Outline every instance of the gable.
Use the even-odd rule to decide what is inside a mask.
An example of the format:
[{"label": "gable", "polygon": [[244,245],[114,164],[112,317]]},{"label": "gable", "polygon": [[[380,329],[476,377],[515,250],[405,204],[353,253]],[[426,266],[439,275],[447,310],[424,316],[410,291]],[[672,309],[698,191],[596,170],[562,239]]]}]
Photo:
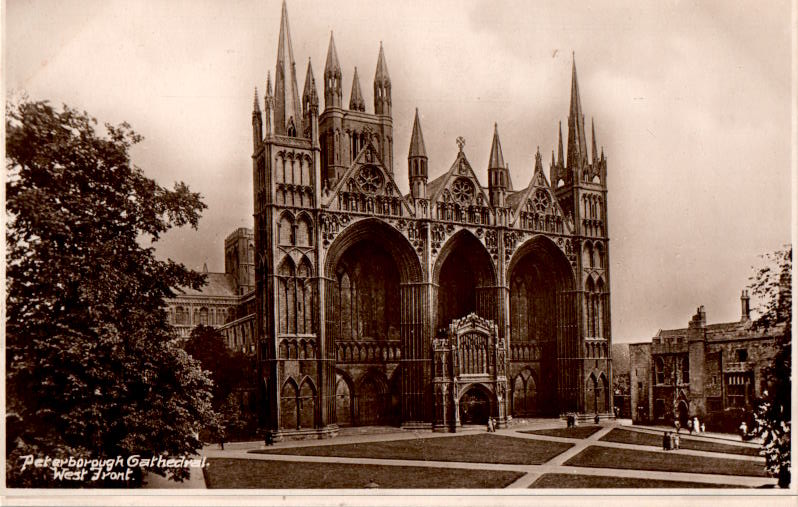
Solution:
[{"label": "gable", "polygon": [[414,211],[400,191],[392,175],[384,166],[376,149],[370,139],[359,153],[349,168],[328,194],[322,198],[322,202],[329,210],[336,211],[359,212],[380,215],[405,216],[414,216]]},{"label": "gable", "polygon": [[565,216],[545,176],[538,166],[535,171],[529,185],[525,190],[521,191],[514,208],[511,224],[523,229],[560,233],[573,233],[572,217]]},{"label": "gable", "polygon": [[491,209],[490,200],[485,190],[481,185],[463,152],[460,151],[456,159],[446,174],[436,179],[437,187],[430,199],[434,206],[439,203],[447,205],[451,204],[463,207],[476,206]]}]

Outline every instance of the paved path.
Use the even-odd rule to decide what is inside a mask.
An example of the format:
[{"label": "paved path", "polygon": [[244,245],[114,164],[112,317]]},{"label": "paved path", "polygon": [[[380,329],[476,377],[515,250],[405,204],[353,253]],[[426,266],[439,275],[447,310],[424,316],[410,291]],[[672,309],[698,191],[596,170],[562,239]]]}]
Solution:
[{"label": "paved path", "polygon": [[[661,434],[661,430],[608,424],[587,438],[577,439],[521,433],[523,431],[564,427],[560,421],[549,419],[532,421],[497,431],[496,434],[531,440],[572,443],[573,447],[540,465],[523,465],[366,458],[288,455],[274,454],[254,454],[247,451],[264,448],[262,441],[226,444],[223,451],[215,445],[206,447],[202,453],[209,458],[226,458],[292,462],[360,464],[479,470],[500,470],[522,472],[523,476],[507,487],[512,488],[528,488],[543,474],[572,474],[706,483],[708,487],[719,484],[755,487],[776,483],[775,479],[768,478],[677,472],[670,472],[565,466],[564,463],[590,446],[595,446],[663,453],[663,459],[675,454],[761,462],[764,468],[764,458],[694,450],[662,451],[659,447],[602,441],[600,439],[615,428],[621,427],[627,430]],[[275,444],[273,449],[403,440],[422,438],[450,438],[464,434],[472,434],[485,431],[478,427],[470,427],[456,434],[392,430],[347,434],[327,440],[288,441]],[[752,445],[723,439],[713,439],[711,435],[689,438],[735,444],[745,448]],[[190,487],[204,487],[204,483],[199,483],[193,475]]]}]

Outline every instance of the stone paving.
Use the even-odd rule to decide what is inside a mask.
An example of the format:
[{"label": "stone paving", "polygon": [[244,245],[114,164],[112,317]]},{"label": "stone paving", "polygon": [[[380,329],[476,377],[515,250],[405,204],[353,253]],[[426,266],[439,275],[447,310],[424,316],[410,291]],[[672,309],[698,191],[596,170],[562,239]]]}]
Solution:
[{"label": "stone paving", "polygon": [[[663,451],[659,447],[603,441],[599,440],[614,428],[622,427],[631,430],[657,433],[661,435],[663,430],[655,428],[643,428],[615,423],[605,423],[603,428],[584,439],[578,439],[521,433],[520,431],[562,427],[563,423],[557,419],[525,421],[505,429],[497,430],[496,434],[510,436],[515,438],[575,444],[571,448],[540,465],[519,465],[389,459],[257,454],[247,451],[265,448],[262,441],[225,444],[225,450],[219,449],[217,445],[207,446],[202,453],[209,458],[223,458],[300,462],[364,464],[481,470],[507,470],[525,473],[508,488],[529,488],[541,475],[551,473],[650,479],[704,483],[710,488],[715,484],[729,484],[747,488],[775,484],[776,480],[771,478],[678,472],[670,472],[567,466],[563,464],[590,446],[595,446],[663,453],[663,460],[674,454],[761,462],[764,468],[764,457],[734,455],[712,452],[682,449],[674,451]],[[486,431],[480,427],[467,427],[455,434],[409,431],[386,428],[384,433],[377,428],[363,433],[353,428],[334,439],[324,440],[291,441],[277,443],[273,448],[295,448],[300,447],[403,440],[422,438],[451,438],[459,435]],[[720,438],[709,434],[687,436],[683,434],[681,438],[692,438],[727,443],[735,443],[742,446],[757,446],[752,443],[735,442],[725,435]],[[205,487],[200,477],[192,477],[190,483],[182,487]],[[159,482],[152,487],[165,487]]]}]

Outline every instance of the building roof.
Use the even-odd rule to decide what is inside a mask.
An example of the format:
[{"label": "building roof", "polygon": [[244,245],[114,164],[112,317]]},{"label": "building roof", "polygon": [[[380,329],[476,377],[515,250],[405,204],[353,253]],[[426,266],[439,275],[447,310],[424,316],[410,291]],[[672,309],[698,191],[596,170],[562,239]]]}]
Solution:
[{"label": "building roof", "polygon": [[187,288],[179,288],[175,290],[176,297],[187,296],[218,297],[236,297],[235,284],[233,276],[225,273],[206,273],[206,284],[198,290]]}]

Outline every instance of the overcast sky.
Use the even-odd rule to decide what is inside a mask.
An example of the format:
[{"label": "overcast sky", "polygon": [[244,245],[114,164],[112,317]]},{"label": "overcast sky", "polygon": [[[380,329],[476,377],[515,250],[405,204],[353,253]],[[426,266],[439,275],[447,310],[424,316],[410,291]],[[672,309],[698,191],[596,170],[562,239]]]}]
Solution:
[{"label": "overcast sky", "polygon": [[[684,327],[698,305],[705,305],[710,323],[740,319],[739,295],[760,255],[790,242],[790,202],[791,6],[789,1],[748,2],[710,1],[549,2],[443,1],[337,1],[288,0],[288,12],[301,93],[308,57],[320,84],[331,29],[344,73],[344,102],[348,104],[353,68],[357,65],[368,111],[373,111],[373,78],[381,40],[392,80],[396,175],[402,191],[408,191],[406,159],[414,108],[419,108],[433,178],[447,169],[457,153],[456,136],[466,138],[466,154],[484,183],[494,121],[498,123],[504,154],[516,187],[526,186],[533,172],[535,147],[540,146],[547,172],[560,121],[567,125],[572,50],[575,54],[586,121],[595,118],[597,138],[608,159],[609,219],[613,338],[617,342],[648,340],[661,328]],[[92,1],[16,0],[6,2],[6,92],[83,108],[103,122],[128,121],[146,140],[133,152],[136,164],[164,185],[180,179],[202,194],[207,207],[198,230],[172,231],[158,243],[158,253],[199,269],[206,261],[211,271],[223,271],[223,240],[235,227],[252,227],[251,114],[253,87],[263,92],[267,71],[274,73],[280,13],[280,0],[196,1]]]}]

